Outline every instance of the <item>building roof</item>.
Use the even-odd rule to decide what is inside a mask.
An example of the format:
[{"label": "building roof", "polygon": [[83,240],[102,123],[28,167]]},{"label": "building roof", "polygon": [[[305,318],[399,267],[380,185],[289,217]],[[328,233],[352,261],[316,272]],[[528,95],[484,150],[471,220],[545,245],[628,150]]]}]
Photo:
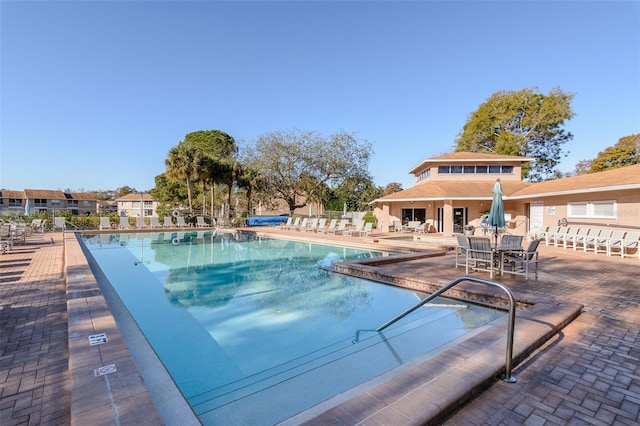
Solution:
[{"label": "building roof", "polygon": [[89,193],[85,192],[83,193],[79,193],[71,192],[73,193],[68,193],[71,197],[71,199],[76,200],[83,200],[96,201],[96,195],[93,193]]},{"label": "building roof", "polygon": [[534,161],[533,158],[518,156],[493,154],[487,153],[465,152],[455,152],[433,157],[424,160],[416,166],[411,169],[409,173],[414,174],[424,169],[431,164],[440,164],[445,163],[449,164],[454,163],[495,163],[514,162],[521,163]]},{"label": "building roof", "polygon": [[571,177],[534,183],[529,186],[518,191],[510,196],[511,199],[526,198],[530,198],[538,196],[543,196],[547,197],[557,195],[564,195],[574,193],[597,192],[619,190],[630,190],[635,189],[640,190],[640,164],[630,166],[593,173]]},{"label": "building roof", "polygon": [[65,195],[62,191],[58,190],[51,190],[29,189],[25,189],[24,192],[27,198],[32,199],[36,198],[41,199],[55,199],[64,200],[66,199]]},{"label": "building roof", "polygon": [[142,199],[146,201],[153,201],[153,197],[148,193],[130,193],[114,200],[117,202],[126,201],[140,201],[142,195]]},{"label": "building roof", "polygon": [[21,198],[19,199],[25,198],[25,194],[24,191],[6,190],[0,190],[0,198]]},{"label": "building roof", "polygon": [[[460,199],[475,200],[491,200],[493,197],[493,188],[496,181],[479,181],[441,180],[418,185],[408,189],[394,193],[373,201],[378,202],[417,201],[430,200]],[[503,195],[506,199],[509,194],[513,194],[532,184],[530,182],[514,181],[501,181],[503,191]]]},{"label": "building roof", "polygon": [[[575,193],[610,191],[617,190],[640,190],[640,164],[611,170],[589,174],[541,182],[501,181],[503,189],[503,196],[505,200],[514,199],[529,199],[537,197],[545,197]],[[376,199],[372,203],[385,202],[419,201],[453,199],[484,200],[492,198],[493,181],[485,181],[439,180],[420,184],[405,190]]]}]

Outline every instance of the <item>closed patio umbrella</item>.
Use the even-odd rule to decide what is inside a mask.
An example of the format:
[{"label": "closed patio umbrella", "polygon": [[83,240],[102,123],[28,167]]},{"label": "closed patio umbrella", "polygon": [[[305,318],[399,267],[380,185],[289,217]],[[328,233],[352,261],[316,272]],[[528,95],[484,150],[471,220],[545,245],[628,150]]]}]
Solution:
[{"label": "closed patio umbrella", "polygon": [[497,247],[498,228],[502,228],[505,226],[504,207],[502,196],[502,188],[499,177],[493,188],[493,197],[488,219],[490,225],[494,227],[495,231],[495,242]]}]

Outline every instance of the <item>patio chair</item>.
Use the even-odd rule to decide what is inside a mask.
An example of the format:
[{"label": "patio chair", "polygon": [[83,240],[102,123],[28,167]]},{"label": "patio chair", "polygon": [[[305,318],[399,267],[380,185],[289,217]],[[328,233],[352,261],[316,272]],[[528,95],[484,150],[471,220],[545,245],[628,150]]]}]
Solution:
[{"label": "patio chair", "polygon": [[158,217],[154,216],[151,216],[150,219],[150,227],[153,228],[159,228],[163,226],[159,223]]},{"label": "patio chair", "polygon": [[13,248],[13,241],[11,237],[11,225],[8,223],[4,223],[0,225],[0,250],[5,253]]},{"label": "patio chair", "polygon": [[176,217],[176,222],[177,226],[181,228],[183,227],[187,227],[189,226],[185,221],[183,216],[180,216]]},{"label": "patio chair", "polygon": [[[459,233],[455,233],[457,241],[457,245],[455,251],[455,267],[457,268],[460,266],[466,266],[467,251],[469,247],[468,238],[463,234]],[[463,263],[458,260],[460,256],[464,258],[465,262]]]},{"label": "patio chair", "polygon": [[196,219],[196,227],[208,227],[209,225],[205,222],[204,217],[200,216],[197,216]]},{"label": "patio chair", "polygon": [[617,253],[623,258],[629,249],[633,249],[635,248],[639,259],[640,257],[639,241],[640,239],[640,232],[636,231],[632,231],[625,234],[624,238],[620,239],[613,239],[608,240],[607,249],[607,256],[611,256]]},{"label": "patio chair", "polygon": [[[538,279],[538,251],[537,251],[540,241],[539,239],[534,239],[529,244],[526,250],[508,251],[504,251],[502,254],[503,257],[501,261],[503,266],[501,272],[505,272],[520,275],[524,275],[527,280],[529,272],[532,266],[534,267],[535,278]],[[505,269],[506,264],[510,266],[509,270]]]},{"label": "patio chair", "polygon": [[403,232],[404,229],[401,221],[394,221],[393,224],[393,228],[395,232]]},{"label": "patio chair", "polygon": [[173,221],[171,216],[165,216],[164,219],[163,223],[163,227],[168,228],[174,227]]},{"label": "patio chair", "polygon": [[108,217],[100,217],[99,230],[113,229],[112,228],[112,226],[110,222],[110,218]]},{"label": "patio chair", "polygon": [[373,231],[373,224],[372,222],[368,222],[366,223],[365,224],[364,229],[361,233],[361,236],[366,237]]},{"label": "patio chair", "polygon": [[281,229],[288,229],[291,225],[293,221],[293,217],[289,216],[291,217],[288,217],[286,222],[285,223],[281,223]]},{"label": "patio chair", "polygon": [[426,233],[426,227],[429,225],[425,222],[415,227],[413,230],[416,233],[422,233],[422,234]]},{"label": "patio chair", "polygon": [[125,216],[121,216],[119,222],[119,229],[130,229],[131,227],[129,223],[129,217]]},{"label": "patio chair", "polygon": [[491,279],[493,276],[494,272],[499,272],[497,265],[495,253],[492,247],[490,238],[484,237],[467,237],[469,242],[469,247],[467,251],[466,262],[466,273],[468,273],[470,268],[476,271],[482,271],[489,272]]},{"label": "patio chair", "polygon": [[521,249],[522,247],[523,236],[519,235],[514,235],[506,234],[502,236],[500,246],[503,248],[510,248]]},{"label": "patio chair", "polygon": [[552,242],[555,235],[559,231],[561,227],[559,226],[553,226],[555,227],[551,227],[539,235],[539,238],[543,238],[545,241],[545,245],[548,245],[547,246]]},{"label": "patio chair", "polygon": [[601,231],[596,228],[586,227],[581,229],[581,231],[573,239],[572,244],[574,252],[580,246],[584,247],[584,245],[588,238],[592,237],[596,235]]}]

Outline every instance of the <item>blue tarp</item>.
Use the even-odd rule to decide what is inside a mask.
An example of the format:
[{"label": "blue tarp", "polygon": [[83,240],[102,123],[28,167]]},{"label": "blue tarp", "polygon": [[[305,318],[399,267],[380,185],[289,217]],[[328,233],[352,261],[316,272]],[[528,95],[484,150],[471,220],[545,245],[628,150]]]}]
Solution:
[{"label": "blue tarp", "polygon": [[288,216],[261,216],[259,217],[249,217],[247,220],[247,226],[262,226],[277,225],[287,222]]}]

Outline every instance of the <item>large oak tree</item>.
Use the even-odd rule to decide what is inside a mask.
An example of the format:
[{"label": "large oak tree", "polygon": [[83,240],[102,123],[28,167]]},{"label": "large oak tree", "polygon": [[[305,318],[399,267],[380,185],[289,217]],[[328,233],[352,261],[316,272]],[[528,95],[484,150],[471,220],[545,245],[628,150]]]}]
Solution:
[{"label": "large oak tree", "polygon": [[327,136],[314,131],[303,131],[294,129],[275,131],[261,135],[249,149],[247,157],[253,168],[260,171],[263,181],[263,189],[269,196],[283,200],[287,203],[291,212],[298,208],[306,206],[309,201],[322,201],[327,189],[334,189],[350,179],[369,175],[368,168],[372,147],[368,141],[357,138],[354,134],[343,131]]},{"label": "large oak tree", "polygon": [[562,146],[574,137],[563,129],[564,123],[575,115],[570,105],[574,95],[555,88],[546,95],[537,92],[537,88],[528,88],[517,91],[500,91],[494,94],[482,104],[470,116],[456,140],[456,151],[481,152],[510,155],[516,155],[534,158],[534,162],[528,167],[523,168],[524,178],[533,181],[539,181],[554,175],[562,156]]}]

